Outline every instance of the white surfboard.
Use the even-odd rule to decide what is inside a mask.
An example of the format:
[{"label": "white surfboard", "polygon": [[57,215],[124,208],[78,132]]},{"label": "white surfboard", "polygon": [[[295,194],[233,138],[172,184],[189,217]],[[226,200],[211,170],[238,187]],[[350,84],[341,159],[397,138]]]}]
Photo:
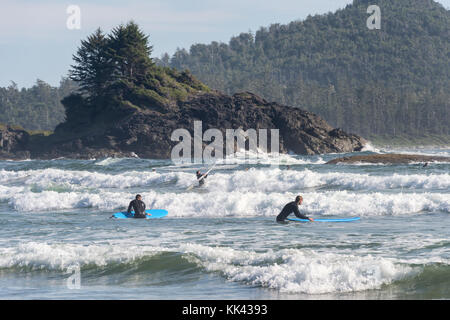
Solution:
[{"label": "white surfboard", "polygon": [[200,181],[204,179],[206,175],[208,175],[211,170],[215,167],[215,163],[211,168],[198,179],[197,180],[197,181],[190,185],[186,190],[187,191],[188,191],[194,188]]}]

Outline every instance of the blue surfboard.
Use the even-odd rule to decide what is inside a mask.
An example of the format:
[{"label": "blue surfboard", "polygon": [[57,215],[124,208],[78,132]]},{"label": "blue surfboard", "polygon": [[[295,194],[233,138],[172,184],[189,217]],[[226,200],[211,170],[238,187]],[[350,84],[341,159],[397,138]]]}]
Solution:
[{"label": "blue surfboard", "polygon": [[[147,216],[146,215],[146,219],[155,219],[164,217],[168,215],[168,211],[163,209],[151,209],[145,211]],[[132,211],[130,215],[126,212],[122,212],[114,213],[112,217],[119,219],[135,218],[134,217],[134,211]]]},{"label": "blue surfboard", "polygon": [[[360,220],[360,217],[353,217],[351,218],[342,218],[330,219],[322,218],[314,219],[314,222],[348,222]],[[290,221],[301,222],[310,222],[310,221],[306,219],[292,218],[291,218],[286,219]]]}]

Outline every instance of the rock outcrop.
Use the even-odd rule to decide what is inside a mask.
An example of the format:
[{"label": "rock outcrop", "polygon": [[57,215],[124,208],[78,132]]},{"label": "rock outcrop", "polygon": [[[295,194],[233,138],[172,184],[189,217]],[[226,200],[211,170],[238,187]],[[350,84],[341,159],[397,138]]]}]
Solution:
[{"label": "rock outcrop", "polygon": [[346,157],[337,158],[327,162],[327,164],[347,163],[351,164],[353,163],[388,164],[397,164],[418,163],[439,162],[450,162],[450,157],[436,156],[419,155],[413,154],[373,154],[369,155],[361,155]]},{"label": "rock outcrop", "polygon": [[74,123],[69,119],[58,127],[53,135],[46,137],[32,137],[26,146],[15,142],[19,149],[8,149],[13,153],[17,150],[27,150],[31,158],[50,159],[62,157],[83,159],[109,157],[170,158],[172,148],[178,143],[171,140],[172,131],[180,128],[188,130],[193,138],[194,121],[202,121],[203,131],[212,128],[218,129],[225,135],[225,129],[279,129],[279,150],[283,153],[291,152],[305,155],[360,151],[366,142],[363,138],[332,127],[317,115],[300,109],[269,102],[249,92],[240,93],[230,96],[214,91],[197,94],[181,102],[169,105],[165,109],[139,108],[123,105],[110,109],[115,111],[98,112],[96,119],[85,125]]},{"label": "rock outcrop", "polygon": [[23,129],[0,125],[0,159],[26,159],[30,157],[30,152],[27,150],[29,141],[29,134]]}]

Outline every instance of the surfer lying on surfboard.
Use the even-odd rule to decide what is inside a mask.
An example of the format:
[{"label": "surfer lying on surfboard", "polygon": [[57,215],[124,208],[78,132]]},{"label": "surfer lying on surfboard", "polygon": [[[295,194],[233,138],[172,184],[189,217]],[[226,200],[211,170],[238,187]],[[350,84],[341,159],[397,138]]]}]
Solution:
[{"label": "surfer lying on surfboard", "polygon": [[293,201],[285,205],[281,212],[279,214],[276,219],[277,222],[284,222],[287,217],[292,213],[294,213],[296,217],[303,219],[306,219],[310,221],[314,221],[314,219],[313,218],[309,218],[306,216],[300,213],[298,206],[302,204],[303,200],[303,197],[299,195],[295,199],[295,201]]}]

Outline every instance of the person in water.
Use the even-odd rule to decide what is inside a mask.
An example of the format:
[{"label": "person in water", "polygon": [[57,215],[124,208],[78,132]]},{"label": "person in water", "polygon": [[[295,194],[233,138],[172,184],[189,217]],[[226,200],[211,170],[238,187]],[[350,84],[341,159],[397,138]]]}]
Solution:
[{"label": "person in water", "polygon": [[138,194],[135,199],[130,202],[127,212],[129,213],[127,214],[131,214],[132,209],[134,210],[135,214],[134,213],[134,218],[146,218],[146,215],[145,210],[146,206],[144,202],[142,200],[142,196]]},{"label": "person in water", "polygon": [[308,217],[300,213],[298,206],[302,204],[303,200],[303,197],[299,195],[295,199],[295,201],[293,201],[285,205],[281,212],[279,214],[276,219],[277,222],[284,222],[287,217],[292,213],[294,213],[296,217],[300,218],[301,219],[306,219],[310,221],[314,221],[314,219]]},{"label": "person in water", "polygon": [[206,179],[208,175],[206,175],[202,178],[204,179],[199,180],[203,175],[199,170],[196,173],[197,181],[198,179],[199,181],[199,186],[200,186],[204,185],[205,181],[205,179]]}]

